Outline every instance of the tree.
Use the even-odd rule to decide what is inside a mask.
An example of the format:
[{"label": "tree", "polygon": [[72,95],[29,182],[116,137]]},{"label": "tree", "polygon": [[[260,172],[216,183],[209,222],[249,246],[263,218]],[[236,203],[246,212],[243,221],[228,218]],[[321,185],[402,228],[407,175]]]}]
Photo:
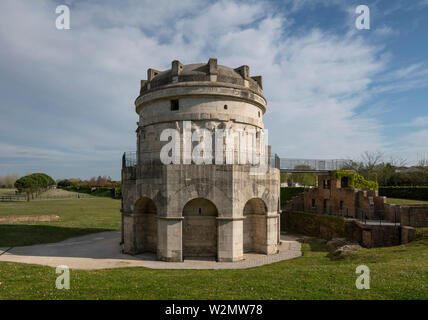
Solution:
[{"label": "tree", "polygon": [[57,186],[61,188],[71,187],[70,186],[72,185],[70,181],[67,179],[62,180],[58,181]]},{"label": "tree", "polygon": [[[291,177],[292,182],[297,183],[304,186],[312,186],[316,185],[316,181],[317,177],[316,174],[312,173],[293,173],[292,172]],[[293,170],[309,171],[314,169],[307,165],[296,165]]]},{"label": "tree", "polygon": [[43,173],[35,173],[23,177],[19,179],[15,182],[15,186],[20,193],[26,193],[27,197],[27,201],[30,201],[30,193],[34,200],[34,193],[38,194],[40,191],[44,191],[50,186],[55,185],[55,181],[49,176]]}]

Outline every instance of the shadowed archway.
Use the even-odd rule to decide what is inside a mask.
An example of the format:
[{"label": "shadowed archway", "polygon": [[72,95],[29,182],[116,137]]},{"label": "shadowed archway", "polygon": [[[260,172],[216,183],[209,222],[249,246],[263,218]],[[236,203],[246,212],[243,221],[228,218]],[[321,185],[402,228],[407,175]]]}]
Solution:
[{"label": "shadowed archway", "polygon": [[265,203],[262,199],[258,198],[253,198],[248,200],[244,207],[243,214],[244,218],[243,225],[243,252],[264,252],[264,246],[266,245],[267,237],[267,226],[266,222],[267,208]]},{"label": "shadowed archway", "polygon": [[139,199],[136,203],[135,208],[137,222],[136,220],[136,235],[137,247],[139,252],[151,252],[156,253],[157,249],[157,209],[154,201],[146,197],[144,197]]},{"label": "shadowed archway", "polygon": [[182,235],[183,257],[197,256],[202,257],[217,257],[217,220],[218,212],[216,206],[209,200],[202,198],[197,198],[187,202],[183,209],[183,230]]}]

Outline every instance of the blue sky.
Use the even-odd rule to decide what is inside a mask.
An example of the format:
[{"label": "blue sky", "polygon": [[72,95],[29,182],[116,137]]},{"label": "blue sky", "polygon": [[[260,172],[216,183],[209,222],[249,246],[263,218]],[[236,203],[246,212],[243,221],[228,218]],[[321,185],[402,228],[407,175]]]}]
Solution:
[{"label": "blue sky", "polygon": [[[2,0],[0,8],[0,174],[45,172],[56,178],[107,175],[120,180],[121,153],[135,149],[135,132],[137,117],[133,103],[139,91],[139,79],[146,79],[146,68],[167,69],[174,58],[186,63],[206,62],[211,57],[217,58],[220,64],[235,67],[245,64],[249,65],[251,75],[262,75],[268,107],[264,120],[273,150],[282,157],[333,158],[357,158],[365,151],[382,151],[385,158],[406,159],[409,164],[428,157],[428,0],[400,1],[383,0],[362,2],[349,0],[247,1],[104,1]],[[66,3],[71,9],[71,30],[55,29],[55,6]],[[355,26],[355,8],[362,3],[370,7],[370,30],[358,30]]]}]

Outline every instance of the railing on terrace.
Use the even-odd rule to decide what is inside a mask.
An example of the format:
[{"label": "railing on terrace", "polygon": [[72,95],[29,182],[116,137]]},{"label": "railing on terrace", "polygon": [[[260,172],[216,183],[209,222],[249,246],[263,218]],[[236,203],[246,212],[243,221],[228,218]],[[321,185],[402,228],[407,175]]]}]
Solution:
[{"label": "railing on terrace", "polygon": [[[328,160],[316,159],[301,159],[281,158],[276,155],[272,156],[264,154],[261,156],[270,167],[274,167],[279,169],[283,172],[297,173],[314,172],[324,172],[343,169],[350,161],[346,159],[332,159]],[[152,164],[161,164],[160,156],[160,152],[141,152],[137,158],[137,152],[134,151],[130,152],[125,152],[123,156],[122,163],[122,167],[132,167],[137,165]],[[234,152],[223,152],[223,164],[246,164],[259,165],[260,154],[249,155],[247,152],[241,153],[243,152],[232,151]],[[183,157],[179,156],[174,163],[184,163]],[[214,152],[212,156],[214,164],[216,156]],[[192,159],[190,163],[196,163]]]},{"label": "railing on terrace", "polygon": [[344,159],[332,159],[328,160],[318,159],[299,159],[283,158],[279,158],[279,169],[283,172],[297,173],[314,172],[323,172],[343,169],[348,164],[350,160]]},{"label": "railing on terrace", "polygon": [[[264,159],[266,164],[271,167],[275,167],[275,157],[266,155],[255,154],[253,155],[249,155],[245,151],[244,153],[236,152],[223,152],[223,160],[222,164],[238,164],[260,166],[260,159]],[[159,152],[140,152],[138,156],[135,151],[130,152],[124,152],[122,159],[122,167],[133,167],[139,165],[158,164],[162,163]],[[179,156],[172,162],[177,163],[190,163],[194,164],[196,163],[193,158],[187,159],[183,157]],[[213,153],[212,158],[212,163],[215,164],[215,158],[217,154]]]}]

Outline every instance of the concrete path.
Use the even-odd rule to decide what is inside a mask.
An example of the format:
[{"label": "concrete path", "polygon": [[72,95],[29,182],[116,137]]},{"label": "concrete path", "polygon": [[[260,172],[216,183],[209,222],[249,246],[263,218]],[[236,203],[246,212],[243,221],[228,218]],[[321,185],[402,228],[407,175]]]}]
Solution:
[{"label": "concrete path", "polygon": [[295,258],[301,256],[301,245],[294,237],[281,235],[281,243],[278,254],[267,256],[268,255],[248,253],[244,255],[244,260],[232,263],[226,262],[217,262],[213,259],[196,258],[186,259],[182,262],[169,262],[157,261],[155,254],[142,254],[134,256],[126,255],[121,253],[120,238],[120,231],[114,231],[112,232],[105,232],[87,235],[68,239],[62,242],[20,247],[0,248],[0,262],[5,261],[32,264],[36,264],[54,267],[61,265],[65,265],[72,269],[80,269],[87,270],[130,267],[144,267],[156,269],[243,269]]}]

